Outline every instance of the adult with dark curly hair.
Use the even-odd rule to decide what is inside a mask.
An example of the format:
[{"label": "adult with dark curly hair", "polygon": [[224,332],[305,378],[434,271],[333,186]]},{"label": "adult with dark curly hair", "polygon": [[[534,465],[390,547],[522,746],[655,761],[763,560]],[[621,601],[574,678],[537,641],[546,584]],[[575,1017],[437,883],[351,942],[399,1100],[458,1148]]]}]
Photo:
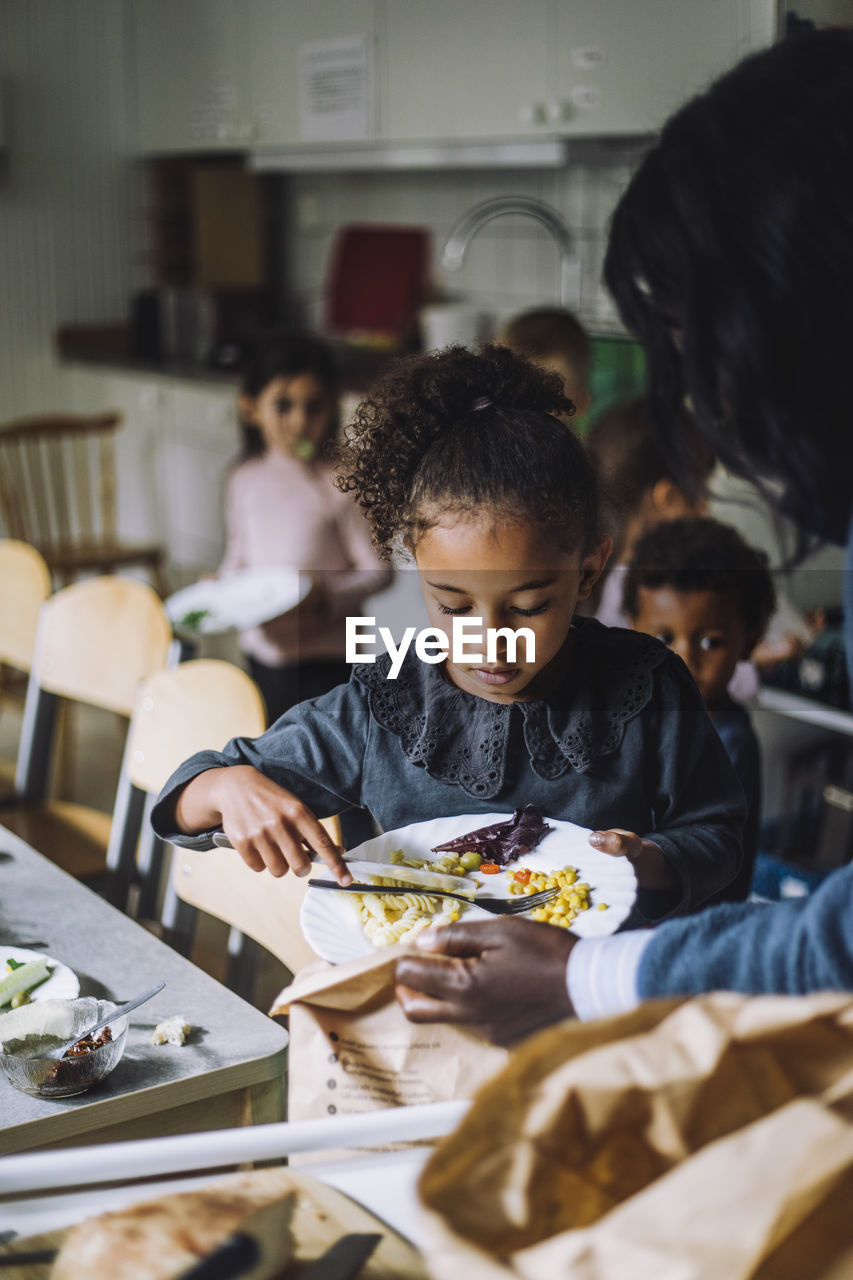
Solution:
[{"label": "adult with dark curly hair", "polygon": [[[402,544],[414,558],[431,623],[437,631],[466,616],[493,633],[494,653],[469,639],[468,653],[408,653],[397,666],[388,654],[355,665],[350,683],[286,713],[264,736],[193,756],[168,782],[153,817],[158,831],[171,841],[209,848],[212,829],[221,826],[254,870],[309,872],[305,843],[327,862],[342,885],[352,877],[317,820],[351,805],[366,806],[385,830],[441,816],[536,806],[542,813],[591,828],[594,847],[632,861],[640,887],[639,908],[646,920],[692,910],[734,878],[740,862],[744,801],[732,768],[684,665],[657,640],[574,616],[577,603],[588,594],[611,548],[599,532],[594,472],[581,444],[559,416],[572,411],[559,380],[498,345],[475,354],[458,347],[399,363],[360,406],[350,431],[341,483],[363,505],[381,549]],[[539,966],[537,947],[557,955],[557,990],[567,1005],[563,973],[571,940],[565,931],[541,924],[530,942],[526,1003]],[[524,627],[529,637],[512,647],[506,633]]]},{"label": "adult with dark curly hair", "polygon": [[[678,450],[680,412],[686,396],[707,443],[728,467],[767,488],[803,530],[849,545],[844,587],[848,664],[853,676],[853,433],[850,422],[849,349],[853,335],[853,31],[812,31],[746,60],[674,115],[640,166],[613,215],[605,277],[627,324],[643,341],[649,360],[652,390],[668,449]],[[853,990],[853,866],[831,875],[811,897],[772,906],[730,903],[645,931],[575,944],[566,973],[572,1009],[583,1018],[619,1011],[646,997],[696,993],[721,988],[749,992],[803,993],[823,989]],[[492,928],[454,926],[447,938],[430,942],[442,951],[443,983],[428,968],[430,957],[400,963],[400,977],[419,992],[409,1003],[412,1017],[476,1023],[495,1039],[510,1040],[530,1029],[530,1020],[500,1001],[534,926],[516,920],[503,943]],[[541,1010],[540,1025],[565,1015],[566,1003],[555,1000],[550,1010]],[[541,980],[553,989],[553,976],[543,966]]]}]

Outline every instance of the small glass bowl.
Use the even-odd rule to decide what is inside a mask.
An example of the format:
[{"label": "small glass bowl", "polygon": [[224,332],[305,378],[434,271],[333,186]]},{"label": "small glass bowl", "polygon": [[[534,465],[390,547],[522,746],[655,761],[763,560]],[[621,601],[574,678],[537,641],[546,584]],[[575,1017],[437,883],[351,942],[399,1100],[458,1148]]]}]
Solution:
[{"label": "small glass bowl", "polygon": [[32,1096],[47,1098],[67,1097],[84,1092],[108,1075],[118,1063],[124,1050],[128,1024],[128,1017],[119,1017],[109,1024],[113,1039],[86,1053],[62,1060],[38,1055],[84,1032],[91,1025],[117,1008],[114,1002],[86,997],[78,999],[34,1002],[0,1016],[0,1066],[14,1087]]}]

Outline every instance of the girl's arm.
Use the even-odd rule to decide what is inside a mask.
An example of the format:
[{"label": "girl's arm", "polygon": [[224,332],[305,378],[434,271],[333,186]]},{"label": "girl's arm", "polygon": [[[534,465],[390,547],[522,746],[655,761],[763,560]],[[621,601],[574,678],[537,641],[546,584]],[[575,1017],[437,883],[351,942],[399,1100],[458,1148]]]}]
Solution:
[{"label": "girl's arm", "polygon": [[210,769],[196,776],[178,795],[175,807],[175,819],[178,827],[185,832],[201,831],[220,825],[247,865],[256,871],[269,870],[276,878],[291,870],[302,877],[311,871],[310,851],[316,853],[332,870],[340,884],[347,885],[353,880],[342,859],[342,853],[309,808],[294,794],[268,779],[252,766],[236,766]]},{"label": "girl's arm", "polygon": [[316,818],[334,815],[349,807],[361,805],[362,764],[369,737],[369,716],[366,691],[354,681],[316,700],[294,707],[260,738],[235,738],[220,752],[202,751],[183,763],[167,782],[152,812],[153,829],[166,841],[199,849],[213,848],[212,832],[221,826],[250,865],[267,866],[279,875],[289,867],[307,868],[302,842],[338,866],[339,855]]}]

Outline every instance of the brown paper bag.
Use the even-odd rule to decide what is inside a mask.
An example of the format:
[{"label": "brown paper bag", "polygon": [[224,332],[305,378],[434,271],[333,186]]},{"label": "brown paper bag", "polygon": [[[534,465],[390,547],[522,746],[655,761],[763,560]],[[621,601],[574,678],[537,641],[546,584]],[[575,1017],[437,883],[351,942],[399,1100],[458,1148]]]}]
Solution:
[{"label": "brown paper bag", "polygon": [[305,969],[277,997],[270,1014],[289,1013],[288,1115],[291,1121],[358,1113],[385,1108],[468,1098],[507,1061],[507,1051],[490,1045],[466,1030],[443,1025],[421,1026],[408,1022],[394,996],[394,970],[397,958],[408,949],[397,945],[365,958],[334,966],[320,962]]},{"label": "brown paper bag", "polygon": [[419,1188],[428,1213],[430,1273],[444,1280],[494,1280],[570,1276],[575,1280],[838,1280],[853,1275],[853,1229],[850,1208],[853,1172],[853,1001],[845,995],[748,998],[726,992],[686,1002],[647,1004],[629,1015],[587,1025],[562,1024],[528,1041],[481,1091],[455,1133],[443,1141],[425,1168]]}]

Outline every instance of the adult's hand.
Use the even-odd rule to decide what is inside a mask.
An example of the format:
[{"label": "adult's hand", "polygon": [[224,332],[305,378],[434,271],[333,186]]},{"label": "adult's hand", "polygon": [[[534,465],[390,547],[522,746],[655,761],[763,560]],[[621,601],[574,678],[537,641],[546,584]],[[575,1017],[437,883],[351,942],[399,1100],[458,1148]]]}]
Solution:
[{"label": "adult's hand", "polygon": [[566,985],[566,965],[576,938],[554,926],[524,920],[506,919],[492,922],[462,923],[425,930],[414,942],[420,953],[402,957],[396,965],[396,995],[408,1020],[418,1023],[448,1022],[469,1025],[493,1043],[507,1045],[573,1013]]},{"label": "adult's hand", "polygon": [[181,792],[176,807],[177,824],[186,832],[203,831],[220,824],[234,847],[249,867],[256,871],[267,870],[278,878],[291,870],[299,876],[307,876],[311,870],[311,852],[316,853],[331,870],[340,885],[351,884],[352,877],[343,859],[343,850],[337,846],[311,810],[295,795],[247,764],[208,770],[196,776]]}]

